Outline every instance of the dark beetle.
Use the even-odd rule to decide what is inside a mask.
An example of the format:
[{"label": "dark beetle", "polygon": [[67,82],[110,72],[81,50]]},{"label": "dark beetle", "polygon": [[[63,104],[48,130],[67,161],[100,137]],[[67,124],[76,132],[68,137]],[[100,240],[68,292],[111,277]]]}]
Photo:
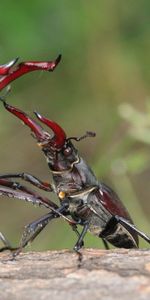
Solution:
[{"label": "dark beetle", "polygon": [[[150,244],[150,238],[135,227],[126,209],[114,191],[109,187],[103,183],[99,182],[87,164],[79,155],[77,150],[72,143],[72,140],[79,141],[86,137],[95,135],[94,133],[88,132],[83,136],[79,138],[73,137],[67,138],[63,129],[56,123],[46,118],[35,112],[35,115],[40,122],[46,125],[52,130],[53,134],[48,133],[34,120],[22,111],[6,103],[2,96],[1,98],[5,108],[24,122],[31,130],[45,156],[53,178],[53,184],[43,182],[32,175],[24,173],[18,174],[12,174],[0,175],[0,194],[32,202],[36,204],[43,205],[51,211],[48,214],[33,222],[26,226],[23,234],[21,242],[19,247],[13,248],[5,238],[0,234],[1,239],[5,245],[0,251],[8,249],[14,251],[15,255],[24,247],[35,238],[50,221],[55,218],[61,217],[65,219],[76,233],[78,237],[77,243],[75,244],[74,249],[78,253],[83,244],[84,237],[87,231],[89,231],[102,239],[106,248],[109,249],[108,242],[117,247],[124,248],[138,248],[138,236],[140,236]],[[37,187],[46,191],[56,193],[60,201],[59,207],[52,201],[48,198],[42,196],[17,182],[13,181],[14,178],[20,178],[31,183]],[[77,227],[80,224],[83,228],[81,233],[78,232]]]}]

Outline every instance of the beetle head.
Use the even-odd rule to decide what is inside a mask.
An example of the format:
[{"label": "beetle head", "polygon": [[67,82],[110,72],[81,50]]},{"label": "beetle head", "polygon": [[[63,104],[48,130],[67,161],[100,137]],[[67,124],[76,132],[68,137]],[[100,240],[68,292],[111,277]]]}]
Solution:
[{"label": "beetle head", "polygon": [[62,128],[57,123],[42,116],[39,113],[35,112],[35,114],[39,121],[48,127],[52,132],[50,133],[44,130],[35,120],[31,118],[25,113],[19,109],[10,105],[2,98],[0,98],[3,103],[5,108],[10,112],[16,116],[26,124],[31,130],[32,134],[37,141],[37,143],[45,154],[49,166],[52,171],[61,171],[70,169],[72,165],[78,158],[77,151],[74,147],[70,140],[71,139],[67,139],[66,134]]},{"label": "beetle head", "polygon": [[78,160],[77,150],[74,147],[70,140],[66,136],[66,134],[62,128],[57,123],[46,118],[40,115],[39,113],[35,112],[36,117],[43,123],[49,127],[52,131],[53,132],[53,136],[51,138],[50,134],[48,140],[44,139],[44,140],[38,143],[38,144],[42,149],[47,159],[48,164],[51,170],[55,172],[60,172],[65,170],[69,170],[74,162]]}]

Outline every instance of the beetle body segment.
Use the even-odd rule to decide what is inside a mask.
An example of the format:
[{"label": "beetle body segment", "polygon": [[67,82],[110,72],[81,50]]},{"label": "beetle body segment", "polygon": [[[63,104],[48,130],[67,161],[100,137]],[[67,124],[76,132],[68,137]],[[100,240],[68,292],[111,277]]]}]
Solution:
[{"label": "beetle body segment", "polygon": [[[59,201],[66,201],[68,204],[68,208],[69,212],[73,219],[79,223],[80,225],[84,225],[85,221],[89,222],[89,231],[94,235],[101,237],[101,234],[112,217],[119,214],[133,224],[133,223],[126,209],[121,202],[117,196],[109,187],[102,183],[99,183],[96,178],[92,171],[80,156],[78,163],[77,161],[72,168],[67,171],[58,174],[52,173],[56,190],[59,196],[60,191],[65,193],[66,197]],[[117,247],[130,248],[134,248],[138,247],[138,237],[136,233],[131,230],[126,230],[121,224],[117,224],[114,228],[111,229],[105,237],[106,241]]]}]

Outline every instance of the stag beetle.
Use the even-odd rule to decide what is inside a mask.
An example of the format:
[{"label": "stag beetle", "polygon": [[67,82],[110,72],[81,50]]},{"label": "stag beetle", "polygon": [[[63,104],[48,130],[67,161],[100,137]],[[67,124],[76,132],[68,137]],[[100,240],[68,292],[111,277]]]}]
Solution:
[{"label": "stag beetle", "polygon": [[[87,164],[82,158],[73,144],[73,141],[77,142],[87,137],[94,137],[96,133],[88,132],[80,137],[68,137],[63,129],[55,122],[43,116],[37,112],[34,113],[37,119],[51,130],[54,134],[45,131],[41,125],[21,110],[8,104],[3,97],[0,98],[5,108],[5,109],[23,121],[31,130],[32,134],[36,140],[38,145],[44,154],[53,179],[52,183],[43,182],[31,174],[23,173],[0,175],[0,194],[28,201],[34,204],[42,205],[50,211],[38,220],[34,221],[25,227],[19,247],[12,247],[4,236],[0,233],[0,238],[3,242],[4,246],[0,251],[11,250],[15,256],[30,242],[34,240],[37,236],[51,220],[60,217],[66,220],[78,236],[74,249],[81,257],[80,250],[84,244],[84,237],[88,231],[102,239],[106,249],[109,249],[109,243],[120,248],[138,248],[139,243],[138,236],[150,243],[150,237],[137,229],[134,224],[128,212],[114,191],[110,187],[103,183],[98,181],[93,172]],[[58,196],[60,203],[60,207],[47,197],[40,196],[38,193],[15,181],[15,178],[20,178],[39,188],[48,192],[54,192]],[[16,74],[9,70],[16,61],[14,61],[6,65],[0,67],[0,72],[4,71],[4,78],[1,82],[1,89],[11,81],[22,75],[22,65],[18,67],[20,74]],[[60,55],[55,62],[50,62],[54,69],[60,60]],[[83,227],[80,234],[78,230],[78,224]],[[30,62],[30,66],[34,67],[35,62]],[[16,75],[10,78],[9,72]],[[36,66],[40,65],[36,61]]]}]

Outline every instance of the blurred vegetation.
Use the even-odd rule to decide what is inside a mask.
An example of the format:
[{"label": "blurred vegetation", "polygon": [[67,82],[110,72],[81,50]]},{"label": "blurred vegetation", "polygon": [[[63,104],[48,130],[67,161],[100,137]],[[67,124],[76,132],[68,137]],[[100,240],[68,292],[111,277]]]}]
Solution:
[{"label": "blurred vegetation", "polygon": [[[150,190],[150,154],[150,61],[149,57],[150,49],[150,28],[149,24],[150,16],[150,4],[149,0],[139,1],[114,1],[76,1],[70,0],[58,1],[38,0],[26,1],[1,1],[0,8],[0,62],[4,63],[18,56],[23,60],[46,60],[53,59],[61,52],[63,57],[62,61],[54,73],[40,73],[36,72],[23,77],[12,84],[12,91],[7,101],[31,114],[35,109],[61,124],[69,135],[79,136],[87,130],[95,131],[97,135],[95,139],[87,139],[77,144],[81,155],[89,162],[99,179],[104,181],[114,188],[127,207],[137,226],[145,232],[150,233],[150,204],[149,200]],[[49,179],[49,171],[44,158],[29,133],[28,129],[22,126],[18,120],[9,114],[1,106],[0,113],[0,132],[1,138],[0,173],[25,171],[31,173],[44,180]],[[17,200],[1,197],[0,206],[0,229],[15,245],[19,241],[24,225],[44,214],[45,210]],[[28,249],[42,250],[47,249],[72,248],[76,238],[63,220],[51,222]],[[102,245],[99,239],[88,234],[86,240],[86,246],[101,247]],[[141,241],[141,246],[148,246]],[[51,199],[56,199],[50,194]]]}]

